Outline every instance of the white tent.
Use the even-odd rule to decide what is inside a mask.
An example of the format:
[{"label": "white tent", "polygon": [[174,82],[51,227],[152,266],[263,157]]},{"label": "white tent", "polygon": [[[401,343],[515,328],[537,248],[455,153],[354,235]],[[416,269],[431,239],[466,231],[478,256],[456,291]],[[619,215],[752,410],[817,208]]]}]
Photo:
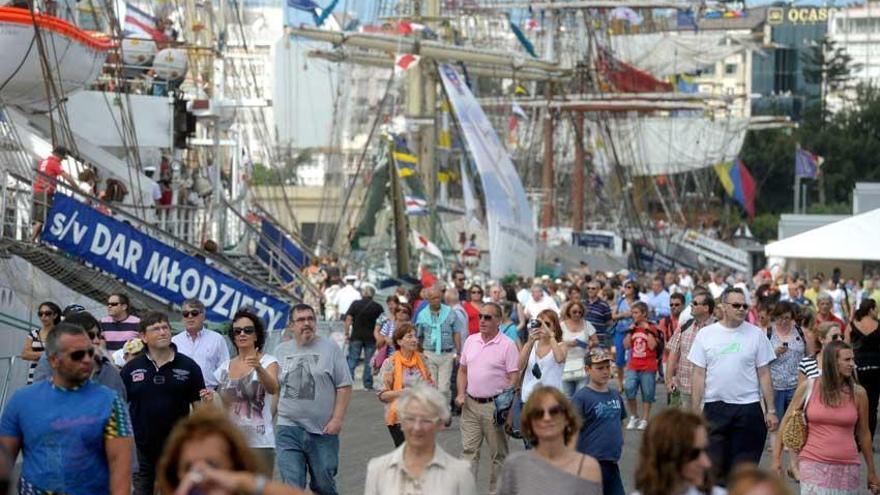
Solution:
[{"label": "white tent", "polygon": [[880,208],[804,232],[795,236],[765,245],[765,253],[767,257],[778,257],[792,259],[880,261]]}]

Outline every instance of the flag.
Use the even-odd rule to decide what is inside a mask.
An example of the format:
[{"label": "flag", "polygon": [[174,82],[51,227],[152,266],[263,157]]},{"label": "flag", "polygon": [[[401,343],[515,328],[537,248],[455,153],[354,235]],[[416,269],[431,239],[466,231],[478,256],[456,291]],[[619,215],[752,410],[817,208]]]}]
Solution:
[{"label": "flag", "polygon": [[525,87],[521,84],[517,84],[514,90],[514,95],[517,95],[528,96],[529,94]]},{"label": "flag", "polygon": [[800,178],[814,179],[818,176],[819,168],[825,160],[821,157],[799,147],[795,150],[795,177]]},{"label": "flag", "polygon": [[412,232],[412,242],[416,249],[424,251],[428,254],[441,259],[443,256],[442,251],[426,237],[413,229]]},{"label": "flag", "polygon": [[309,12],[314,12],[315,10],[320,9],[320,6],[311,0],[287,0],[287,5],[292,8]]},{"label": "flag", "polygon": [[157,28],[157,21],[153,16],[141,10],[131,3],[125,3],[124,26],[124,34],[126,37],[142,39],[150,39],[156,41],[165,41],[166,37],[164,33]]},{"label": "flag", "polygon": [[402,73],[417,65],[420,59],[420,56],[407,53],[405,54],[397,55],[395,58],[394,72],[398,74]]},{"label": "flag", "polygon": [[524,110],[517,102],[513,102],[512,107],[512,114],[525,120],[529,119],[527,114],[526,114]]},{"label": "flag", "polygon": [[419,272],[420,282],[423,287],[431,287],[437,282],[437,278],[428,268],[423,265],[419,265]]},{"label": "flag", "polygon": [[397,26],[397,32],[403,36],[415,33],[422,33],[427,38],[435,38],[438,36],[429,27],[423,24],[405,21],[400,21]]},{"label": "flag", "polygon": [[610,15],[611,19],[624,20],[628,22],[633,25],[640,25],[643,21],[643,17],[631,8],[627,7],[616,7],[611,11]]},{"label": "flag", "polygon": [[715,165],[715,169],[726,192],[745,209],[750,218],[754,218],[755,214],[755,204],[756,184],[754,179],[745,165],[738,157],[732,162]]},{"label": "flag", "polygon": [[538,20],[534,18],[528,18],[525,24],[525,29],[528,31],[540,31],[540,25]]},{"label": "flag", "polygon": [[408,147],[406,140],[402,136],[395,134],[391,134],[393,142],[392,156],[396,163],[398,170],[399,177],[407,177],[415,174],[415,170],[414,166],[418,163],[418,158]]},{"label": "flag", "polygon": [[400,161],[396,161],[397,169],[398,173],[398,177],[403,178],[409,177],[415,174],[415,170],[412,164]]},{"label": "flag", "polygon": [[677,13],[677,27],[680,29],[693,29],[695,32],[698,31],[698,26],[695,17],[693,9],[688,9],[684,11],[680,10]]},{"label": "flag", "polygon": [[405,207],[407,215],[416,216],[420,216],[427,215],[428,212],[427,207],[427,200],[422,197],[409,195],[405,195],[404,198]]},{"label": "flag", "polygon": [[443,98],[441,102],[440,113],[440,127],[437,144],[438,148],[444,149],[448,150],[452,148],[452,141],[450,119],[450,106],[447,99]]}]

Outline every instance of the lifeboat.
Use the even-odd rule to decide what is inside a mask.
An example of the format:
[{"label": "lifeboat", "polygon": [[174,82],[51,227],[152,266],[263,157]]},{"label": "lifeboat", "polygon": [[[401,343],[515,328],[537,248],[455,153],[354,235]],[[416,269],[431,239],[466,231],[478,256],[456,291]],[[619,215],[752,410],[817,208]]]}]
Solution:
[{"label": "lifeboat", "polygon": [[86,31],[60,18],[42,14],[32,14],[28,9],[12,7],[0,7],[0,97],[3,102],[36,111],[47,111],[51,107],[47,94],[43,67],[36,36],[37,30],[41,34],[47,57],[47,67],[61,94],[65,96],[91,84],[101,73],[108,51],[112,47],[111,41],[102,35]]}]

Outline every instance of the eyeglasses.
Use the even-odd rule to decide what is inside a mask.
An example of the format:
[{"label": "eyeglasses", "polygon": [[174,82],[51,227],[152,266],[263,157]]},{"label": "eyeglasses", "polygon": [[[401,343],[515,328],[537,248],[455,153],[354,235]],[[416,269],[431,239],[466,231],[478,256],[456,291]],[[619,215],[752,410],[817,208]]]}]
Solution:
[{"label": "eyeglasses", "polygon": [[122,303],[118,302],[111,302],[113,301],[107,303],[108,308],[109,307],[115,307],[120,305]]},{"label": "eyeglasses", "polygon": [[730,307],[736,310],[740,310],[745,309],[749,306],[748,305],[744,303],[727,303]]},{"label": "eyeglasses", "polygon": [[94,356],[95,352],[93,348],[89,348],[89,349],[74,351],[68,355],[71,360],[76,361],[82,361],[87,354],[90,358]]},{"label": "eyeglasses", "polygon": [[52,311],[40,311],[42,312],[38,312],[38,316],[43,317],[55,316],[54,315],[56,314]]},{"label": "eyeglasses", "polygon": [[702,453],[708,453],[708,447],[696,447],[690,450],[687,457],[688,461],[693,461],[699,458]]},{"label": "eyeglasses", "polygon": [[188,311],[183,311],[181,315],[185,318],[195,317],[201,314],[201,311],[197,310],[192,310]]},{"label": "eyeglasses", "polygon": [[484,314],[480,313],[482,314],[479,314],[479,319],[482,320],[486,320],[486,321],[494,319],[495,317],[494,315]]},{"label": "eyeglasses", "polygon": [[550,419],[556,419],[564,412],[564,408],[558,404],[547,409],[537,409],[530,412],[529,419],[532,420],[542,419],[549,414]]},{"label": "eyeglasses", "polygon": [[257,329],[253,326],[245,326],[247,327],[233,328],[232,331],[233,335],[237,336],[243,334],[250,335],[255,334],[256,330]]}]

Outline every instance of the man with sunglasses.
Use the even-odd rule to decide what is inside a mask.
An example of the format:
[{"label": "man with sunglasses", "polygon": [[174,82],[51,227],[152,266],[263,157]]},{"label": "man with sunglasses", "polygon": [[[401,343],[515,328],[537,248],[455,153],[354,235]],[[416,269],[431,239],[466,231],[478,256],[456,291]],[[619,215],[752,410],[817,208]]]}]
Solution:
[{"label": "man with sunglasses", "polygon": [[211,395],[205,387],[201,369],[195,361],[178,351],[172,341],[172,333],[168,318],[164,313],[152,311],[144,315],[140,324],[140,337],[146,348],[145,352],[130,360],[122,369],[120,374],[127,390],[129,405],[135,437],[139,467],[133,479],[134,495],[153,495],[155,491],[155,477],[157,464],[166,440],[174,424],[180,419],[189,415],[192,405],[203,398],[210,399]]},{"label": "man with sunglasses", "polygon": [[226,339],[217,332],[204,328],[204,323],[206,318],[204,305],[199,299],[187,299],[182,305],[182,314],[185,331],[177,334],[171,339],[177,351],[191,358],[199,365],[207,388],[211,390],[216,389],[219,384],[215,374],[220,365],[230,359],[229,350]]},{"label": "man with sunglasses", "polygon": [[693,365],[687,358],[696,336],[705,327],[716,322],[713,316],[715,303],[707,289],[695,293],[691,306],[692,318],[682,323],[672,337],[667,347],[668,353],[666,383],[667,391],[670,395],[677,389],[680,394],[680,402],[683,410],[692,410],[691,380]]},{"label": "man with sunglasses", "polygon": [[480,451],[483,441],[487,442],[492,463],[488,491],[494,493],[501,469],[508,452],[507,438],[503,428],[504,421],[496,421],[496,399],[504,393],[510,393],[510,399],[518,378],[518,353],[516,345],[499,331],[502,318],[502,308],[492,302],[483,304],[479,312],[479,332],[468,337],[462,349],[457,377],[457,391],[456,404],[462,407],[461,422],[462,458],[471,462],[474,478],[478,479]]},{"label": "man with sunglasses", "polygon": [[105,339],[107,348],[111,353],[121,349],[130,340],[138,337],[139,318],[131,314],[129,297],[123,293],[113,293],[108,296],[107,303],[107,315],[100,320],[101,329]]},{"label": "man with sunglasses", "polygon": [[[724,482],[734,466],[742,462],[759,464],[764,448],[768,430],[775,430],[779,422],[773,401],[774,397],[769,365],[775,358],[775,353],[764,331],[745,321],[748,306],[743,291],[738,288],[728,288],[720,295],[723,306],[723,320],[702,329],[696,337],[687,358],[694,364],[691,387],[692,407],[696,413],[702,411],[710,427],[710,446],[709,453],[720,480]],[[763,411],[760,402],[763,396],[765,404]]]},{"label": "man with sunglasses", "polygon": [[90,380],[95,353],[92,342],[81,326],[61,322],[47,337],[45,346],[53,372],[51,380],[42,380],[16,391],[7,404],[0,422],[0,443],[14,459],[21,450],[24,456],[18,493],[44,493],[129,495],[131,474],[132,430],[128,409],[120,394]]}]

